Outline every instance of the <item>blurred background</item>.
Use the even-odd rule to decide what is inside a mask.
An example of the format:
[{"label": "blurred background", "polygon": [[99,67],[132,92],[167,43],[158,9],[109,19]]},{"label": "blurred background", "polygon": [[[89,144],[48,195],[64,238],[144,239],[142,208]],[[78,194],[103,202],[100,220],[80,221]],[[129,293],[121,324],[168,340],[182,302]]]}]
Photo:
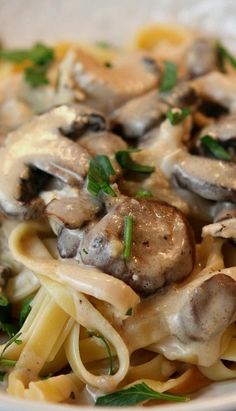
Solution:
[{"label": "blurred background", "polygon": [[116,44],[124,44],[141,26],[156,22],[178,22],[185,25],[203,28],[209,32],[214,32],[222,34],[229,39],[236,35],[236,26],[235,22],[236,12],[236,0],[199,0],[195,2],[188,0],[69,0],[0,0],[0,39],[6,44],[13,46],[28,45],[37,40],[46,40],[52,43],[57,40],[78,40],[82,41],[111,40]]}]

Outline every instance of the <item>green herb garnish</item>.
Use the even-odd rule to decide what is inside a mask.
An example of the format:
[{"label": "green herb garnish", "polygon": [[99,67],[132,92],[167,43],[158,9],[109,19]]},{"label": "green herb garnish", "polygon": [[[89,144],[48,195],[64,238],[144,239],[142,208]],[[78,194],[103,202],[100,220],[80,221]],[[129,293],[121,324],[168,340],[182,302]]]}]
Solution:
[{"label": "green herb garnish", "polygon": [[25,71],[25,80],[33,87],[37,87],[43,85],[45,85],[49,83],[49,81],[47,77],[47,67],[35,65],[34,66],[26,68]]},{"label": "green herb garnish", "polygon": [[52,48],[48,47],[42,43],[36,43],[32,48],[28,49],[11,49],[13,50],[0,49],[0,59],[9,61],[13,63],[21,63],[27,61],[27,60],[33,62],[34,64],[43,65],[47,64],[53,60],[54,56],[54,52]]},{"label": "green herb garnish", "polygon": [[108,157],[104,155],[98,155],[90,161],[89,169],[88,174],[88,178],[87,189],[92,195],[97,196],[101,190],[102,191],[111,196],[116,198],[116,193],[112,188],[109,182],[110,175],[115,175],[115,172],[110,161]]},{"label": "green herb garnish", "polygon": [[137,163],[131,158],[130,153],[135,152],[140,150],[133,149],[129,149],[129,150],[120,151],[116,152],[115,157],[120,166],[124,169],[131,171],[143,173],[152,173],[155,169],[155,167],[146,165],[144,165]]},{"label": "green herb garnish", "polygon": [[131,307],[127,310],[126,314],[127,316],[131,316],[133,312],[133,309]]},{"label": "green herb garnish", "polygon": [[54,58],[54,52],[52,48],[48,47],[42,43],[37,43],[30,49],[16,49],[10,50],[0,49],[0,59],[10,61],[13,63],[20,63],[28,61],[34,64],[30,67],[27,67],[24,72],[26,82],[27,82],[33,87],[37,87],[43,85],[48,84],[47,71],[51,62]]},{"label": "green herb garnish", "polygon": [[206,135],[202,137],[201,138],[201,143],[218,159],[229,161],[232,160],[232,156],[225,150],[223,146],[210,135]]},{"label": "green herb garnish", "polygon": [[129,260],[130,257],[132,252],[133,232],[133,223],[134,221],[132,216],[130,215],[124,217],[124,245],[123,256],[126,261]]},{"label": "green herb garnish", "polygon": [[164,64],[164,70],[160,84],[159,90],[160,92],[164,92],[172,90],[176,84],[177,80],[177,67],[175,63],[169,61],[165,61]]},{"label": "green herb garnish", "polygon": [[183,121],[191,112],[191,109],[189,108],[182,108],[184,109],[176,108],[172,108],[167,111],[166,116],[169,120],[172,125],[177,125]]},{"label": "green herb garnish", "polygon": [[0,297],[0,305],[1,307],[5,307],[9,305],[9,302],[7,297],[3,295],[1,296]]},{"label": "green herb garnish", "polygon": [[83,251],[87,256],[88,252],[85,248],[84,249],[83,247]]},{"label": "green herb garnish", "polygon": [[137,404],[141,402],[145,402],[151,400],[159,400],[180,402],[184,402],[189,400],[189,398],[182,396],[163,393],[159,393],[151,388],[145,383],[136,384],[128,388],[106,395],[97,398],[95,405],[102,406],[129,406]]},{"label": "green herb garnish", "polygon": [[17,332],[18,328],[15,324],[6,322],[0,322],[0,328],[2,331],[7,333],[9,337],[10,337],[14,336]]},{"label": "green herb garnish", "polygon": [[226,71],[225,68],[225,62],[228,61],[234,69],[235,67],[236,69],[236,58],[220,43],[218,43],[217,46],[218,62],[220,70],[224,72]]},{"label": "green herb garnish", "polygon": [[20,332],[16,334],[13,337],[8,340],[5,346],[0,355],[0,365],[7,366],[13,366],[15,365],[17,361],[15,360],[6,359],[4,356],[4,354],[6,350],[10,345],[14,343],[18,345],[22,344],[22,340],[19,339],[19,338],[22,333]]},{"label": "green herb garnish", "polygon": [[31,305],[31,303],[33,298],[32,296],[28,296],[23,302],[20,313],[19,318],[19,324],[20,328],[21,328],[25,321],[32,308]]},{"label": "green herb garnish", "polygon": [[15,366],[17,362],[16,360],[12,360],[4,358],[0,358],[0,365],[2,366],[9,367],[13,367]]},{"label": "green herb garnish", "polygon": [[0,299],[0,329],[5,332],[11,337],[17,332],[17,328],[16,325],[11,322],[12,321],[11,314],[11,305],[6,296],[1,296]]},{"label": "green herb garnish", "polygon": [[143,189],[141,189],[137,191],[136,196],[138,198],[149,198],[153,197],[153,195],[151,191],[149,190]]},{"label": "green herb garnish", "polygon": [[88,334],[91,337],[95,337],[101,340],[105,346],[106,349],[108,353],[109,361],[109,375],[114,375],[113,364],[113,359],[111,350],[110,346],[105,337],[98,333],[94,331],[89,331]]}]

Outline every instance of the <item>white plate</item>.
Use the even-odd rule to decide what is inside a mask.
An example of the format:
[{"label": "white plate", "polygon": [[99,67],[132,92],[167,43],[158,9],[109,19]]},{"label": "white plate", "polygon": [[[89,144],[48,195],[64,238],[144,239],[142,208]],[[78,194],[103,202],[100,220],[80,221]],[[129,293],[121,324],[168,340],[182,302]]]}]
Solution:
[{"label": "white plate", "polygon": [[[194,2],[190,0],[48,0],[0,0],[0,39],[6,44],[13,46],[27,46],[38,40],[44,40],[52,43],[59,40],[71,40],[94,41],[102,40],[111,41],[117,44],[126,44],[130,38],[142,25],[157,22],[177,22],[203,29],[220,35],[234,44],[234,36],[236,40],[236,26],[235,22],[236,10],[236,0],[198,0]],[[230,381],[211,385],[197,394],[190,403],[182,404],[166,404],[155,408],[159,411],[236,411],[236,385],[235,381]],[[10,410],[15,411],[71,411],[74,407],[63,405],[44,404],[10,398],[4,394],[0,394],[0,411]],[[133,411],[138,411],[139,407],[133,407]],[[85,409],[92,410],[91,406]]]}]

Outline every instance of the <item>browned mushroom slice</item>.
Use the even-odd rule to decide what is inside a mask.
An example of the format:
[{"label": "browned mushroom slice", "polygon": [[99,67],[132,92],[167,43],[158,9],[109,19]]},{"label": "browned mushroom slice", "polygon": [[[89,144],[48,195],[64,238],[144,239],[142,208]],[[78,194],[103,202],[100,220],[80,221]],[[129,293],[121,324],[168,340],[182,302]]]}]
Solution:
[{"label": "browned mushroom slice", "polygon": [[215,223],[204,226],[202,232],[202,236],[204,237],[209,235],[213,237],[225,238],[230,239],[236,239],[236,216],[233,216],[235,217],[225,219]]},{"label": "browned mushroom slice", "polygon": [[[172,360],[181,360],[200,365],[209,366],[215,363],[219,357],[222,349],[221,339],[228,326],[235,321],[236,313],[236,289],[235,272],[231,272],[229,269],[222,273],[217,271],[212,273],[206,272],[192,280],[167,289],[165,293],[159,293],[147,299],[143,300],[134,312],[132,316],[126,320],[121,329],[122,336],[129,345],[130,352],[132,352],[144,346],[154,344],[156,352],[162,353],[168,358]],[[139,336],[139,338],[133,339],[134,334]],[[144,332],[147,330],[152,330],[152,332]]]},{"label": "browned mushroom slice", "polygon": [[105,117],[102,113],[87,106],[81,104],[77,104],[73,106],[75,107],[77,114],[76,119],[72,125],[71,124],[68,130],[64,129],[63,132],[66,136],[73,138],[78,138],[83,134],[88,131],[97,132],[105,130],[107,126]]},{"label": "browned mushroom slice", "polygon": [[205,341],[210,340],[227,328],[228,325],[232,322],[235,315],[236,305],[236,283],[234,279],[224,274],[219,273],[213,276],[191,291],[189,299],[183,306],[179,314],[180,322],[183,327],[183,333],[189,338],[196,341]]},{"label": "browned mushroom slice", "polygon": [[92,57],[80,49],[77,54],[77,63],[75,64],[74,75],[75,81],[81,90],[85,92],[85,103],[107,112],[109,112],[128,100],[139,95],[143,94],[156,86],[160,75],[159,70],[153,70],[153,63],[151,66],[143,57],[139,55],[133,57],[132,61],[109,68],[105,67]]},{"label": "browned mushroom slice", "polygon": [[236,115],[230,115],[222,117],[217,121],[203,128],[199,134],[199,138],[196,141],[196,148],[200,154],[209,154],[205,148],[201,143],[201,137],[208,135],[212,136],[214,139],[219,141],[222,145],[228,149],[233,156],[235,154],[236,140]]},{"label": "browned mushroom slice", "polygon": [[80,243],[83,236],[83,234],[82,230],[78,229],[69,229],[65,227],[64,226],[58,236],[57,246],[59,253],[62,258],[74,258],[77,254],[79,246]]},{"label": "browned mushroom slice", "polygon": [[215,71],[198,78],[191,82],[196,91],[199,96],[205,99],[218,103],[223,106],[227,108],[233,114],[236,110],[236,80],[235,76],[228,76],[219,72]]},{"label": "browned mushroom slice", "polygon": [[140,137],[152,128],[156,126],[161,120],[164,114],[168,109],[168,105],[159,99],[157,91],[152,91],[142,96],[138,97],[129,101],[121,107],[113,112],[110,118],[111,125],[111,129],[121,135],[127,138],[135,138]]},{"label": "browned mushroom slice", "polygon": [[[101,220],[85,233],[80,245],[80,251],[84,249],[87,253],[81,253],[82,262],[97,267],[129,284],[135,290],[144,295],[152,294],[159,288],[167,284],[181,280],[189,275],[193,268],[194,254],[194,243],[190,227],[181,213],[173,207],[153,200],[138,200],[126,198],[114,206]],[[123,255],[124,243],[124,218],[130,214],[133,218],[133,238],[131,254],[129,260],[125,259]]]},{"label": "browned mushroom slice", "polygon": [[208,38],[197,38],[191,45],[187,52],[186,61],[187,69],[191,77],[196,77],[201,76],[217,68],[217,54],[216,41]]},{"label": "browned mushroom slice", "polygon": [[93,219],[96,214],[101,210],[101,203],[95,198],[81,191],[76,197],[69,197],[55,198],[47,205],[45,210],[46,214],[57,221],[65,227],[72,229],[76,229],[80,227],[87,222]]},{"label": "browned mushroom slice", "polygon": [[118,151],[127,149],[127,145],[125,141],[115,134],[106,131],[104,132],[90,133],[90,132],[81,137],[78,143],[87,150],[92,156],[101,155],[106,155],[111,158]]},{"label": "browned mushroom slice", "polygon": [[[5,212],[16,215],[25,211],[23,204],[27,199],[27,179],[28,167],[33,169],[36,168],[55,176],[69,184],[73,184],[80,185],[86,175],[88,169],[90,157],[86,150],[81,147],[76,143],[63,136],[62,131],[69,133],[76,123],[78,112],[75,108],[70,108],[66,106],[61,106],[41,116],[35,117],[28,123],[17,129],[8,136],[4,145],[0,150],[1,171],[0,180],[0,202],[1,206]],[[22,184],[22,179],[24,179],[24,184]]]},{"label": "browned mushroom slice", "polygon": [[219,201],[229,201],[236,202],[236,166],[234,163],[196,156],[190,155],[186,153],[181,153],[182,158],[173,165],[172,174],[180,186],[194,192],[207,199]]},{"label": "browned mushroom slice", "polygon": [[191,105],[195,102],[197,97],[195,92],[188,82],[177,85],[171,92],[161,93],[157,93],[156,91],[152,91],[144,95],[131,100],[116,110],[112,114],[110,118],[111,128],[116,132],[127,138],[133,138],[142,137],[147,132],[159,124],[167,111],[171,107],[185,107]]}]

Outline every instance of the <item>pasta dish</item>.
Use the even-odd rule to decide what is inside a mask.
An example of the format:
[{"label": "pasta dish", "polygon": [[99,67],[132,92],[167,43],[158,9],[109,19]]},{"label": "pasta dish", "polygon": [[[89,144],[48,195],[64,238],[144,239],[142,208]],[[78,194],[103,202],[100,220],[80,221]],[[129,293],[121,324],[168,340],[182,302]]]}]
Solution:
[{"label": "pasta dish", "polygon": [[1,330],[0,369],[1,385],[9,395],[31,400],[78,404],[113,405],[158,404],[162,401],[189,401],[191,395],[213,382],[236,378],[236,250],[236,174],[235,153],[236,119],[236,59],[232,51],[218,39],[182,27],[168,26],[150,26],[139,32],[132,43],[122,48],[103,42],[92,44],[59,43],[52,47],[39,42],[28,48],[10,49],[3,46],[0,50],[0,219],[0,326]]}]

